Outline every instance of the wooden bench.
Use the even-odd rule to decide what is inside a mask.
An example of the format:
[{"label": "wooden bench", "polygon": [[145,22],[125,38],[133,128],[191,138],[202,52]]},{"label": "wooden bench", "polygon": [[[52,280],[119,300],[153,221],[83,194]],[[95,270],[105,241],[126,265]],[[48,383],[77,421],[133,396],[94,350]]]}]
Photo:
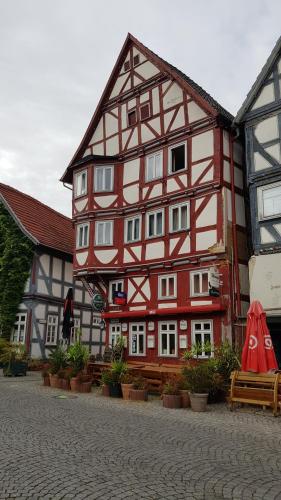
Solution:
[{"label": "wooden bench", "polygon": [[280,373],[260,373],[260,374],[248,372],[235,371],[231,373],[231,381],[230,396],[229,400],[231,410],[233,407],[234,403],[242,403],[266,406],[272,408],[274,417],[276,416],[278,411],[278,388],[280,380]]}]

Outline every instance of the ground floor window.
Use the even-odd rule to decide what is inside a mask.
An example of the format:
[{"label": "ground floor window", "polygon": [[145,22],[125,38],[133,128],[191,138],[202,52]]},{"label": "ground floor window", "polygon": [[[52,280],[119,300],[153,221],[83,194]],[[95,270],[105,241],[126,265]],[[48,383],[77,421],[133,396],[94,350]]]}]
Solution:
[{"label": "ground floor window", "polygon": [[111,345],[113,349],[115,346],[118,340],[118,339],[121,335],[121,324],[113,324],[111,325],[110,326],[110,335],[109,342]]},{"label": "ground floor window", "polygon": [[18,313],[16,316],[16,321],[13,329],[11,338],[12,342],[23,343],[25,342],[26,328],[27,313]]},{"label": "ground floor window", "polygon": [[207,320],[205,321],[192,321],[191,326],[191,336],[192,344],[196,344],[202,347],[199,352],[199,356],[203,358],[211,357],[211,352],[208,346],[213,345],[213,320]]},{"label": "ground floor window", "polygon": [[46,344],[50,345],[54,345],[57,343],[58,323],[58,316],[56,315],[48,315],[47,324]]},{"label": "ground floor window", "polygon": [[74,325],[71,329],[70,343],[73,344],[79,340],[79,339],[82,340],[82,339],[83,338],[79,337],[80,331],[80,318],[74,318]]},{"label": "ground floor window", "polygon": [[177,356],[177,326],[176,322],[160,322],[159,325],[159,356]]},{"label": "ground floor window", "polygon": [[146,354],[145,349],[146,349],[145,340],[145,324],[141,323],[134,323],[130,325],[130,355],[144,355]]}]

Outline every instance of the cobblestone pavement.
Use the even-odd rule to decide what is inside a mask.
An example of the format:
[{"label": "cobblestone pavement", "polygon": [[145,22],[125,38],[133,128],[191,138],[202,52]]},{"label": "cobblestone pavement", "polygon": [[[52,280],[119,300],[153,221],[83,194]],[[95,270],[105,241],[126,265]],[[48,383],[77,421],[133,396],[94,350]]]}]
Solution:
[{"label": "cobblestone pavement", "polygon": [[[41,379],[37,374],[30,374],[25,378],[8,379],[0,376],[0,499],[98,499],[164,500],[192,499],[281,500],[281,417],[275,418],[269,412],[242,410],[231,413],[224,405],[212,406],[207,413],[197,414],[189,410],[170,410],[162,408],[160,401],[155,399],[147,403],[136,403],[102,397],[99,392],[70,398],[71,394],[41,386]],[[57,394],[66,394],[68,399],[56,399]]]}]

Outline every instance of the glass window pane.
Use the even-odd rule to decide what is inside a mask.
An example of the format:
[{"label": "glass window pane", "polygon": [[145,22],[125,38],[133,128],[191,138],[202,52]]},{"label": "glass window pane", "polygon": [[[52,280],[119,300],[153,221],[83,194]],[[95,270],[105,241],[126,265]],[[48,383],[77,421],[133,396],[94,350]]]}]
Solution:
[{"label": "glass window pane", "polygon": [[99,244],[103,244],[103,236],[104,224],[102,223],[98,223],[97,226],[98,233],[97,238],[97,243]]},{"label": "glass window pane", "polygon": [[143,334],[139,334],[138,339],[139,337],[139,353],[142,354],[144,353],[144,338]]},{"label": "glass window pane", "polygon": [[88,226],[84,226],[84,246],[87,246],[88,244]]},{"label": "glass window pane", "polygon": [[96,170],[96,190],[99,191],[103,190],[103,169],[99,168],[97,169]]},{"label": "glass window pane", "polygon": [[80,226],[79,229],[79,238],[78,245],[79,247],[83,246],[83,227]]},{"label": "glass window pane", "polygon": [[134,230],[134,240],[138,240],[139,238],[140,225],[140,221],[139,219],[135,219]]},{"label": "glass window pane", "polygon": [[105,224],[104,222],[105,230],[105,239],[104,243],[107,244],[111,244],[111,224],[110,222],[106,222]]},{"label": "glass window pane", "polygon": [[149,217],[149,236],[153,236],[154,234],[154,214],[150,214]]},{"label": "glass window pane", "polygon": [[210,330],[210,326],[211,327],[210,323],[204,323],[204,330]]},{"label": "glass window pane", "polygon": [[173,208],[172,211],[172,230],[175,231],[179,229],[179,209],[177,208]]},{"label": "glass window pane", "polygon": [[175,278],[171,277],[169,279],[169,296],[171,296],[175,295],[174,284],[174,279]]},{"label": "glass window pane", "polygon": [[201,330],[201,323],[195,323],[195,324],[194,327],[195,325],[195,330]]},{"label": "glass window pane", "polygon": [[281,186],[276,186],[276,187],[264,190],[263,193],[264,216],[265,217],[269,217],[275,215],[277,215],[281,213]]},{"label": "glass window pane", "polygon": [[152,156],[148,158],[147,163],[147,180],[152,180],[154,177],[154,157]]},{"label": "glass window pane", "polygon": [[187,206],[185,205],[181,207],[181,229],[187,229],[188,226],[187,221]]},{"label": "glass window pane", "polygon": [[162,345],[162,354],[167,354],[167,334],[165,333],[161,335]]},{"label": "glass window pane", "polygon": [[132,353],[135,354],[137,353],[137,336],[138,335],[134,334],[132,336]]},{"label": "glass window pane", "polygon": [[156,221],[157,219],[156,226],[156,233],[157,235],[162,234],[162,212],[158,212],[156,215]]},{"label": "glass window pane", "polygon": [[106,191],[110,191],[111,189],[111,179],[112,169],[110,168],[105,168],[105,184],[104,188]]},{"label": "glass window pane", "polygon": [[203,293],[207,293],[209,289],[208,280],[208,273],[202,273],[202,291]]},{"label": "glass window pane", "polygon": [[161,155],[159,154],[157,155],[155,155],[155,177],[160,177],[162,176],[162,172]]},{"label": "glass window pane", "polygon": [[200,293],[200,275],[198,274],[194,274],[193,277],[193,284],[194,292],[195,294]]},{"label": "glass window pane", "polygon": [[83,172],[81,175],[81,194],[85,194],[86,192],[86,172]]},{"label": "glass window pane", "polygon": [[185,168],[185,145],[181,145],[176,147],[171,150],[172,168],[172,172],[176,172]]},{"label": "glass window pane", "polygon": [[168,296],[167,295],[167,283],[165,278],[162,278],[161,281],[161,285],[162,291],[161,295],[164,297]]},{"label": "glass window pane", "polygon": [[169,352],[170,350],[169,354],[174,355],[175,353],[175,334],[170,334],[169,337]]},{"label": "glass window pane", "polygon": [[132,222],[131,220],[127,222],[127,239],[128,241],[132,241],[132,240],[133,220]]}]

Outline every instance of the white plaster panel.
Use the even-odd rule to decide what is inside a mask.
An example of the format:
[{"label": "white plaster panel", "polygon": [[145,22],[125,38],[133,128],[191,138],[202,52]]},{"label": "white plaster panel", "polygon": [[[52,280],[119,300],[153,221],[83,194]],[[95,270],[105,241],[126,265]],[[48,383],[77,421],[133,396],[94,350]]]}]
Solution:
[{"label": "white plaster panel", "polygon": [[159,196],[163,195],[162,194],[163,189],[162,188],[162,184],[160,183],[154,185],[151,192],[149,196],[149,199]]},{"label": "white plaster panel", "polygon": [[266,148],[264,148],[267,153],[271,155],[274,159],[278,161],[279,164],[280,162],[280,143],[278,142],[277,144],[270,146]]},{"label": "white plaster panel", "polygon": [[134,285],[131,281],[132,280],[128,279],[128,301],[130,300],[136,289]]},{"label": "white plaster panel", "polygon": [[202,162],[192,166],[191,171],[192,184],[195,183],[209,164],[210,163],[210,159],[206,161]]},{"label": "white plaster panel", "polygon": [[130,312],[131,311],[136,310],[134,311],[139,310],[145,310],[144,307],[145,306],[132,306],[134,307],[129,307]]},{"label": "white plaster panel", "polygon": [[164,242],[156,242],[152,243],[148,243],[146,246],[146,259],[149,260],[163,258],[164,256]]},{"label": "white plaster panel", "polygon": [[84,198],[86,199],[80,200],[75,201],[75,208],[77,212],[81,212],[86,207],[88,200],[88,198]]},{"label": "white plaster panel", "polygon": [[230,166],[230,162],[226,160],[225,159],[223,163],[224,167],[224,179],[226,182],[231,183]]},{"label": "white plaster panel", "polygon": [[[116,81],[112,91],[110,95],[110,98],[112,98],[116,96],[120,93],[121,89],[123,86],[128,76],[128,73],[126,73],[118,77]],[[130,82],[130,77],[129,80]]]},{"label": "white plaster panel", "polygon": [[147,279],[142,286],[141,289],[143,293],[147,298],[149,300],[150,300],[151,294],[149,280]]},{"label": "white plaster panel", "polygon": [[42,280],[44,279],[38,279],[38,283],[37,288],[38,292],[42,293],[40,294],[44,294],[48,295],[49,293],[44,281]]},{"label": "white plaster panel", "polygon": [[243,189],[243,174],[242,170],[236,167],[234,167],[234,172],[235,186],[240,187],[238,188]]},{"label": "white plaster panel", "polygon": [[141,103],[145,102],[149,100],[149,92],[146,92],[140,95],[140,103]]},{"label": "white plaster panel", "polygon": [[255,171],[259,171],[267,168],[271,168],[271,164],[258,152],[255,152],[254,155],[254,163]]},{"label": "white plaster panel", "polygon": [[75,289],[74,292],[74,297],[76,302],[82,303],[83,301],[83,297],[82,290],[80,289]]},{"label": "white plaster panel", "polygon": [[280,58],[277,65],[278,73],[281,74],[281,58]]},{"label": "white plaster panel", "polygon": [[133,76],[133,85],[134,87],[142,83],[142,81],[138,76],[134,75]]},{"label": "white plaster panel", "polygon": [[92,303],[92,299],[88,292],[85,290],[85,294],[84,303],[86,304],[90,304]]},{"label": "white plaster panel", "polygon": [[275,271],[281,269],[281,253],[276,253],[276,254],[252,256],[249,262],[250,295],[251,302],[254,300],[259,300],[266,311],[269,308],[268,314],[271,316],[275,314],[280,315],[281,303],[281,288],[280,273]]},{"label": "white plaster panel", "polygon": [[159,113],[160,108],[159,99],[159,89],[158,87],[154,87],[152,91],[152,101],[153,113],[154,115]]},{"label": "white plaster panel", "polygon": [[132,301],[132,303],[144,302],[144,300],[143,296],[139,293],[138,292]]},{"label": "white plaster panel", "polygon": [[[37,323],[37,329],[39,332],[39,337],[43,339],[44,335],[45,325],[43,324]],[[32,333],[32,339],[38,339],[37,334],[36,328],[34,327],[33,326]],[[44,318],[43,317],[39,319],[45,319],[47,320],[47,317],[44,316]]]},{"label": "white plaster panel", "polygon": [[82,340],[85,342],[89,342],[90,340],[90,329],[85,327],[83,327],[82,332]]},{"label": "white plaster panel", "polygon": [[141,136],[142,142],[147,142],[154,139],[155,138],[155,134],[151,132],[151,130],[145,125],[147,124],[142,123],[141,126]]},{"label": "white plaster panel", "polygon": [[46,313],[46,305],[44,304],[37,304],[34,309],[35,313],[36,319],[45,319]]},{"label": "white plaster panel", "polygon": [[137,48],[133,46],[133,56],[139,55],[139,60],[141,64],[142,62],[146,61],[146,57],[142,54],[143,53],[138,50],[140,49],[137,49]]},{"label": "white plaster panel", "polygon": [[144,199],[149,188],[148,186],[147,186],[143,188],[142,191],[142,195],[143,199]]},{"label": "white plaster panel", "polygon": [[270,243],[275,242],[275,239],[271,234],[265,227],[261,227],[260,230],[261,238],[261,242],[264,243]]},{"label": "white plaster panel", "polygon": [[183,100],[183,92],[179,85],[175,82],[174,82],[169,89],[163,98],[163,109],[168,109],[173,106],[182,102]]},{"label": "white plaster panel", "polygon": [[188,115],[189,123],[200,120],[206,117],[208,115],[193,101],[192,101],[188,103]]},{"label": "white plaster panel", "polygon": [[29,290],[30,282],[30,278],[31,277],[27,278],[25,285],[24,292],[28,292]]},{"label": "white plaster panel", "polygon": [[69,262],[65,261],[65,281],[69,283],[72,283],[73,279],[73,267],[71,262]]},{"label": "white plaster panel", "polygon": [[169,242],[169,249],[170,255],[171,255],[174,249],[180,238],[178,237],[176,238],[171,238]]},{"label": "white plaster panel", "polygon": [[159,309],[172,308],[177,306],[177,303],[175,302],[168,302],[164,303],[159,303],[158,306]]},{"label": "white plaster panel", "polygon": [[54,257],[53,260],[53,277],[56,279],[61,280],[62,278],[62,260]]},{"label": "white plaster panel", "polygon": [[87,260],[88,256],[88,251],[84,251],[82,252],[76,252],[76,259],[79,266],[81,266],[85,264]]},{"label": "white plaster panel", "polygon": [[22,303],[20,303],[18,307],[18,310],[27,310],[27,308],[26,304]]},{"label": "white plaster panel", "polygon": [[58,313],[59,311],[58,306],[50,305],[49,304],[48,311],[50,313]]},{"label": "white plaster panel", "polygon": [[161,132],[161,130],[160,117],[158,117],[153,119],[146,123],[148,123],[159,135]]},{"label": "white plaster panel", "polygon": [[97,126],[94,132],[91,141],[90,139],[89,145],[93,145],[93,143],[101,141],[104,137],[103,136],[103,119],[102,117],[99,121]]},{"label": "white plaster panel", "polygon": [[128,109],[132,109],[132,108],[136,107],[136,98],[134,98],[128,101]]},{"label": "white plaster panel", "polygon": [[270,103],[274,101],[274,87],[273,82],[269,84],[264,86],[259,96],[254,103],[251,109],[253,109],[253,110]]},{"label": "white plaster panel", "polygon": [[56,283],[53,283],[52,286],[52,294],[56,297],[61,297],[61,285]]},{"label": "white plaster panel", "polygon": [[164,114],[164,124],[165,132],[166,132],[170,124],[172,118],[174,114],[174,110],[170,111]]},{"label": "white plaster panel", "polygon": [[85,324],[90,324],[91,320],[91,312],[89,311],[82,311],[82,323]]},{"label": "white plaster panel", "polygon": [[122,145],[123,149],[124,149],[130,134],[131,130],[127,130],[123,132],[122,133]]},{"label": "white plaster panel", "polygon": [[91,154],[91,149],[89,148],[87,148],[84,153],[83,156],[83,158]]},{"label": "white plaster panel", "polygon": [[246,226],[245,215],[245,211],[244,198],[241,196],[237,194],[235,194],[236,212],[236,223],[244,227]]},{"label": "white plaster panel", "polygon": [[104,155],[104,144],[102,143],[98,144],[97,144],[93,146],[93,154],[100,155]]},{"label": "white plaster panel", "polygon": [[281,237],[281,225],[280,223],[278,224],[274,224],[273,226],[274,228],[279,234]]},{"label": "white plaster panel", "polygon": [[262,143],[272,140],[277,139],[279,135],[278,128],[278,123],[277,116],[273,116],[263,120],[256,125],[255,130],[255,135],[258,141]]},{"label": "white plaster panel", "polygon": [[229,133],[225,130],[223,130],[223,152],[225,156],[230,157],[230,150]]},{"label": "white plaster panel", "polygon": [[142,246],[138,245],[140,246],[131,246],[130,249],[135,255],[138,260],[142,259],[141,258],[141,256]]},{"label": "white plaster panel", "polygon": [[127,127],[127,119],[126,104],[123,104],[121,108],[121,121],[122,129],[128,128]]},{"label": "white plaster panel", "polygon": [[31,357],[34,359],[41,359],[42,356],[39,343],[36,342],[32,342],[34,343],[31,343]]},{"label": "white plaster panel", "polygon": [[196,227],[199,228],[209,225],[212,225],[217,223],[217,196],[215,193],[210,199],[206,206],[203,210],[199,216],[196,221]]},{"label": "white plaster panel", "polygon": [[96,258],[102,263],[107,264],[113,260],[116,256],[118,252],[118,250],[117,249],[113,249],[109,250],[103,249],[105,250],[95,250],[94,255],[95,253]]},{"label": "white plaster panel", "polygon": [[171,127],[171,130],[174,130],[185,125],[185,121],[184,110],[183,106],[181,106],[178,111],[175,119]]},{"label": "white plaster panel", "polygon": [[206,250],[212,246],[217,243],[217,231],[215,230],[211,230],[209,231],[202,232],[196,234],[196,250],[198,251],[202,250]]},{"label": "white plaster panel", "polygon": [[123,185],[125,185],[139,180],[140,162],[140,158],[138,158],[125,163],[124,164]]},{"label": "white plaster panel", "polygon": [[181,254],[190,253],[190,237],[191,236],[187,235],[178,253]]},{"label": "white plaster panel", "polygon": [[127,203],[131,204],[136,203],[139,201],[139,186],[137,185],[131,185],[133,186],[126,187],[123,189],[123,193],[124,199]]},{"label": "white plaster panel", "polygon": [[200,300],[202,301],[198,300],[196,300],[191,301],[191,306],[199,306],[208,305],[212,304],[212,300]]},{"label": "white plaster panel", "polygon": [[188,183],[188,179],[186,174],[182,174],[184,175],[180,175],[179,178],[185,187],[187,187]]},{"label": "white plaster panel", "polygon": [[[118,132],[118,118],[115,118],[112,114],[106,113],[105,116],[105,121],[106,137],[108,137]],[[112,110],[118,112],[117,107],[116,110]]]},{"label": "white plaster panel", "polygon": [[137,67],[135,71],[141,76],[146,79],[148,79],[159,73],[159,72],[158,68],[149,61],[146,61],[145,63],[140,66]]},{"label": "white plaster panel", "polygon": [[246,295],[249,294],[249,280],[248,267],[247,265],[239,264],[239,273],[240,289],[241,293]]},{"label": "white plaster panel", "polygon": [[129,148],[136,147],[134,146],[138,145],[138,137],[137,128],[135,128],[131,138],[129,142],[128,147]]},{"label": "white plaster panel", "polygon": [[124,254],[123,261],[124,263],[128,263],[135,262],[135,260],[132,256],[128,251],[127,249],[124,249]]},{"label": "white plaster panel", "polygon": [[117,195],[107,195],[103,196],[95,196],[94,201],[102,208],[106,208],[110,206],[117,198]]},{"label": "white plaster panel", "polygon": [[[49,277],[50,263],[50,256],[46,254],[44,254],[40,256],[39,261],[43,269],[45,274]],[[39,276],[41,272],[42,271],[39,271]]]},{"label": "white plaster panel", "polygon": [[174,191],[179,190],[179,186],[175,179],[173,178],[169,178],[167,181],[167,192],[169,193]]},{"label": "white plaster panel", "polygon": [[197,135],[192,138],[192,161],[197,161],[205,157],[212,156],[214,153],[214,140],[213,129],[202,134]]},{"label": "white plaster panel", "polygon": [[115,155],[119,153],[119,138],[118,134],[114,136],[106,141],[106,154],[112,156],[110,155]]}]

